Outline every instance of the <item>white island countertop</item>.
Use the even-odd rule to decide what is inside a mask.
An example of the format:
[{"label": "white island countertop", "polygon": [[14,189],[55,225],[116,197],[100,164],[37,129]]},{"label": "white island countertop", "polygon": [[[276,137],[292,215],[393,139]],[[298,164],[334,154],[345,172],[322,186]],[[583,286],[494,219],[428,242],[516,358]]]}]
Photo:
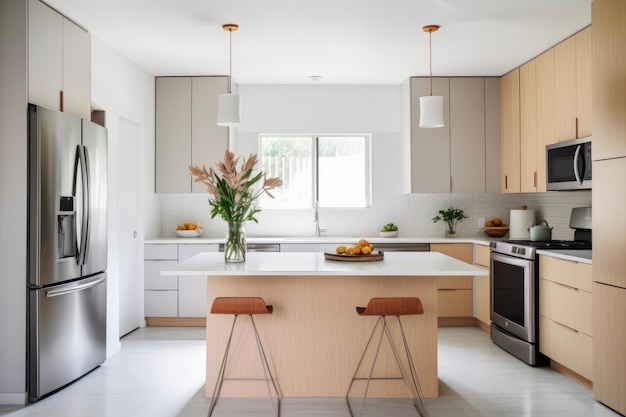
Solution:
[{"label": "white island countertop", "polygon": [[327,260],[322,252],[251,252],[247,254],[245,263],[225,263],[223,253],[204,252],[176,265],[173,269],[161,271],[161,275],[196,276],[200,275],[215,276],[271,276],[288,276],[292,275],[323,276],[351,275],[358,276],[488,276],[488,271],[437,252],[385,252],[383,261],[359,262],[350,262]]}]

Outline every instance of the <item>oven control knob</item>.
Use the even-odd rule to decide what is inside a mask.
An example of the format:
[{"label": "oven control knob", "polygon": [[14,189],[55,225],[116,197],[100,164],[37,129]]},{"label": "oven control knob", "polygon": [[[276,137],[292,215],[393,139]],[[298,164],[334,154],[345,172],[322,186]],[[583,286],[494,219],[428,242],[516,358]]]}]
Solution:
[{"label": "oven control knob", "polygon": [[508,327],[509,326],[509,322],[507,321],[505,321],[505,327]]}]

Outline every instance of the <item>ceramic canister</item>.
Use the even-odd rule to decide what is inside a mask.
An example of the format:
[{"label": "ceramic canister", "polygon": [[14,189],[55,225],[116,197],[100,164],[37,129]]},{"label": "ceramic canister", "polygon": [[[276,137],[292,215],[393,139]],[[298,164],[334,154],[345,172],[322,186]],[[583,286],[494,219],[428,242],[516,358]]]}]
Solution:
[{"label": "ceramic canister", "polygon": [[509,232],[509,239],[514,240],[530,240],[530,235],[529,228],[532,227],[535,221],[535,210],[519,209],[514,209],[510,211]]}]

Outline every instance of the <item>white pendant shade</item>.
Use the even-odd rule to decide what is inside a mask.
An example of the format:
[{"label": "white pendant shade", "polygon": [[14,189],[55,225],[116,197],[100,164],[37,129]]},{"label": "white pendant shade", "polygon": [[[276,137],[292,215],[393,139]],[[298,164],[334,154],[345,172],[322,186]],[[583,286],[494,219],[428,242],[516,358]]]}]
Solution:
[{"label": "white pendant shade", "polygon": [[237,126],[241,124],[240,98],[239,94],[228,93],[218,94],[218,106],[217,125],[222,126]]},{"label": "white pendant shade", "polygon": [[444,127],[443,102],[443,96],[422,96],[420,99],[420,117],[419,128],[437,128]]}]

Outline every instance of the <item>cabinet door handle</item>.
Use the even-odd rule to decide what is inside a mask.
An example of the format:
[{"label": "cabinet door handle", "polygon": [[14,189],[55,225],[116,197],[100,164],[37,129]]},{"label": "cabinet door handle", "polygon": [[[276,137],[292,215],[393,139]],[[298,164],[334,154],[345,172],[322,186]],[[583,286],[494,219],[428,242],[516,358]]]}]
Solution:
[{"label": "cabinet door handle", "polygon": [[568,285],[553,281],[549,281],[559,286],[573,290],[578,291],[579,291],[579,289],[575,287]]},{"label": "cabinet door handle", "polygon": [[579,333],[579,331],[573,328],[556,321],[554,321],[554,323],[570,331],[575,333]]},{"label": "cabinet door handle", "polygon": [[505,190],[509,189],[508,188],[508,177],[509,176],[505,175]]},{"label": "cabinet door handle", "polygon": [[65,111],[64,110],[64,93],[62,89],[59,93],[60,97],[59,96],[60,101],[59,106],[61,112]]},{"label": "cabinet door handle", "polygon": [[579,119],[577,116],[575,119],[575,138],[579,138]]},{"label": "cabinet door handle", "polygon": [[536,190],[537,186],[537,173],[535,170],[534,175],[534,187]]}]

